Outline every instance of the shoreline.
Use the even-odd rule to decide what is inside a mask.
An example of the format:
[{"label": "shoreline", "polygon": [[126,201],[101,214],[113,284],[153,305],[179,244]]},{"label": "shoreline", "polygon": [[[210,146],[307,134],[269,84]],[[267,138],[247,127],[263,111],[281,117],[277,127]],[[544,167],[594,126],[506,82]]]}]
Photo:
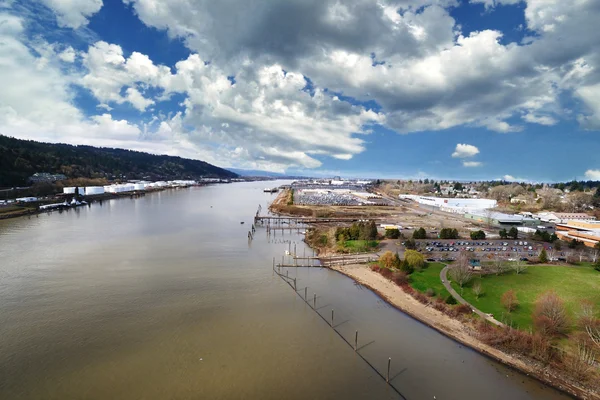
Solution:
[{"label": "shoreline", "polygon": [[437,331],[443,335],[495,361],[529,376],[572,397],[585,400],[600,399],[600,395],[589,391],[571,382],[567,381],[543,365],[535,364],[484,343],[470,333],[470,328],[459,320],[452,318],[433,308],[419,302],[396,285],[379,274],[372,271],[364,265],[354,264],[352,265],[334,265],[327,268],[342,274],[370,290],[387,303],[401,312]]},{"label": "shoreline", "polygon": [[83,204],[76,206],[68,206],[50,209],[42,209],[30,207],[24,207],[18,212],[4,214],[0,213],[0,220],[4,220],[37,215],[46,213],[61,212],[83,207],[91,207],[92,204],[95,203],[117,199],[127,198],[132,199],[143,197],[148,194],[170,190],[186,189],[192,187],[201,187],[210,185],[215,183],[209,183],[207,184],[199,184],[181,187],[173,187],[153,188],[140,191],[136,191],[120,193],[111,193],[107,192],[100,194],[87,196],[82,199],[86,201],[87,204]]}]

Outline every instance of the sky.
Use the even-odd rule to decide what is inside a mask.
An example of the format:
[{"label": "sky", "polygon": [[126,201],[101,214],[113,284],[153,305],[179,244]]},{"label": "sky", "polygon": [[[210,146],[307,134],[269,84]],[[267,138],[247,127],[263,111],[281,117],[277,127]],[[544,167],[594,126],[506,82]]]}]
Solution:
[{"label": "sky", "polygon": [[41,141],[123,148],[203,160],[224,167],[323,176],[480,180],[496,179],[539,181],[600,180],[600,6],[599,0],[83,0],[0,0],[0,134]]}]

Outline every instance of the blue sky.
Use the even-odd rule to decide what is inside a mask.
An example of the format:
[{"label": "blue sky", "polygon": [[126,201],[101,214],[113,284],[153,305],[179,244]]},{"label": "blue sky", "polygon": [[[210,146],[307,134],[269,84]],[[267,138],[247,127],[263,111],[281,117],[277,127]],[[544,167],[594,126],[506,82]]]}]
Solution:
[{"label": "blue sky", "polygon": [[557,0],[382,0],[266,0],[249,4],[242,0],[211,1],[207,0],[35,0],[25,3],[13,0],[0,0],[0,115],[0,133],[35,140],[118,147],[206,160],[219,166],[292,173],[397,178],[560,180],[583,179],[600,180],[600,34],[595,28],[600,12],[593,0],[570,4]]}]

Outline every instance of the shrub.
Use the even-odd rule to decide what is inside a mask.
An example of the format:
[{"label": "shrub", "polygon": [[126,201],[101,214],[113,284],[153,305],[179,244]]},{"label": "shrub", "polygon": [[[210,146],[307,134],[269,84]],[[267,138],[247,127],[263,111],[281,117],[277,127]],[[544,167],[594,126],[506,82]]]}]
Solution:
[{"label": "shrub", "polygon": [[451,295],[448,295],[445,300],[445,303],[448,304],[452,305],[457,304],[457,302],[455,298]]},{"label": "shrub", "polygon": [[447,306],[443,303],[436,302],[433,306],[434,308],[435,309],[443,313],[447,312],[446,311]]},{"label": "shrub", "polygon": [[409,278],[407,274],[401,271],[394,271],[392,275],[392,279],[394,283],[395,283],[399,286],[405,285],[409,283]]},{"label": "shrub", "polygon": [[395,229],[386,229],[385,232],[385,237],[391,239],[397,239],[399,238],[401,233],[400,232],[398,229],[394,228]]},{"label": "shrub", "polygon": [[394,268],[395,266],[395,262],[396,262],[394,253],[391,252],[391,251],[387,251],[379,258],[379,262],[381,266],[387,269]]},{"label": "shrub", "polygon": [[425,229],[421,227],[413,232],[413,239],[426,239],[427,237]]},{"label": "shrub", "polygon": [[379,272],[380,268],[381,267],[377,264],[371,264],[370,269],[375,272]]},{"label": "shrub", "polygon": [[429,297],[434,297],[435,295],[435,290],[431,288],[427,288],[427,291],[426,289],[425,294]]},{"label": "shrub", "polygon": [[539,262],[542,263],[548,263],[548,256],[545,248],[542,248],[542,249],[539,255]]},{"label": "shrub", "polygon": [[550,335],[561,334],[566,333],[569,327],[569,320],[567,311],[561,298],[552,291],[549,291],[539,296],[536,302],[533,317],[534,325],[540,333]]},{"label": "shrub", "polygon": [[470,236],[472,240],[481,240],[486,239],[486,235],[484,231],[480,230],[476,231],[474,231],[470,233]]},{"label": "shrub", "polygon": [[388,268],[382,267],[379,272],[383,277],[387,279],[391,279],[392,277],[393,271]]},{"label": "shrub", "polygon": [[471,314],[472,312],[472,310],[470,306],[466,304],[461,304],[454,307],[454,309],[457,314]]},{"label": "shrub", "polygon": [[422,293],[417,291],[413,295],[416,300],[423,304],[429,304],[429,299],[426,295]]}]

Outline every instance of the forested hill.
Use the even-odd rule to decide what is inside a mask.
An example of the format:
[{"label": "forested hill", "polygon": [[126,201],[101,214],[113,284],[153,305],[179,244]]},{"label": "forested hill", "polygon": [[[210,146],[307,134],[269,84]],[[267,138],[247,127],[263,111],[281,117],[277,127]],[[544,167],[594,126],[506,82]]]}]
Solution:
[{"label": "forested hill", "polygon": [[63,174],[70,178],[142,179],[153,180],[198,179],[202,177],[223,178],[236,178],[236,174],[232,172],[201,161],[163,155],[154,155],[142,152],[110,148],[100,148],[89,146],[76,146],[64,144],[50,144],[12,138],[0,135],[0,187],[6,187],[26,185],[30,176],[37,172],[45,172],[55,174]]}]

